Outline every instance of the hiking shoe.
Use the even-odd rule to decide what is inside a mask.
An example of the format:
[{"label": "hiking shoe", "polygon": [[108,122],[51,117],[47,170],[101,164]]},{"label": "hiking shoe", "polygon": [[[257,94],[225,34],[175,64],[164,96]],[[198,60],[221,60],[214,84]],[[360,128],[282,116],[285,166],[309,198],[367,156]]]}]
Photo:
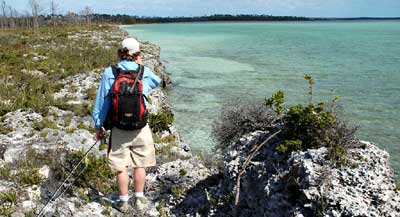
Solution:
[{"label": "hiking shoe", "polygon": [[141,212],[146,211],[148,207],[149,203],[148,199],[145,197],[135,197],[135,209]]},{"label": "hiking shoe", "polygon": [[114,203],[113,207],[122,213],[127,214],[127,213],[131,213],[132,211],[132,209],[127,201],[116,201],[118,202]]}]

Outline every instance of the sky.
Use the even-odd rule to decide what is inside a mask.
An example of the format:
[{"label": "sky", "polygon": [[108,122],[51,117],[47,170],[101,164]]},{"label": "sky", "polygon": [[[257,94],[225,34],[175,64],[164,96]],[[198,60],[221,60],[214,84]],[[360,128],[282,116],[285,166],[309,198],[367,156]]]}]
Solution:
[{"label": "sky", "polygon": [[[142,16],[158,16],[165,17],[169,16],[173,17],[178,16],[199,16],[217,14],[263,14],[279,16],[285,15],[292,16],[321,17],[400,17],[400,0],[116,0],[112,1],[100,0],[54,0],[58,6],[58,12],[64,14],[70,11],[79,12],[86,6],[92,8],[95,13],[118,14],[122,14]],[[21,12],[29,10],[28,0],[5,0],[7,4]],[[42,4],[45,14],[50,13],[50,0],[37,0]]]}]

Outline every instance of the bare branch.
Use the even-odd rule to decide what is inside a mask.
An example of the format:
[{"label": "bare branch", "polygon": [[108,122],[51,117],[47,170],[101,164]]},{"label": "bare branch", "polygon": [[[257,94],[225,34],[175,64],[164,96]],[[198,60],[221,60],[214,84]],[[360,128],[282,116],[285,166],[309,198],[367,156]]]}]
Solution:
[{"label": "bare branch", "polygon": [[54,0],[52,0],[51,3],[50,8],[52,17],[53,16],[55,16],[57,12],[57,10],[59,6]]},{"label": "bare branch", "polygon": [[282,130],[279,130],[270,136],[260,144],[253,147],[250,152],[243,165],[237,176],[236,185],[235,207],[234,213],[236,217],[238,213],[237,212],[239,204],[240,196],[240,191],[241,177],[245,174],[246,170],[250,163],[253,158],[257,155],[259,150],[273,138],[278,135],[281,131]]}]

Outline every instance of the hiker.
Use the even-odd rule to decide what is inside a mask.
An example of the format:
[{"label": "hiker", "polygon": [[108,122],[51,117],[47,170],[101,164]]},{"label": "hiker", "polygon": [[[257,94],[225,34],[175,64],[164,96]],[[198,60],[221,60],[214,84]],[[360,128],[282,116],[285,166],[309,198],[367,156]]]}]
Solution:
[{"label": "hiker", "polygon": [[[120,62],[116,65],[107,68],[102,75],[102,79],[98,89],[95,104],[93,111],[93,119],[95,124],[97,140],[104,139],[104,131],[103,127],[111,116],[112,127],[107,156],[109,161],[109,165],[112,170],[116,172],[116,178],[119,190],[119,199],[114,205],[115,208],[124,213],[129,213],[132,209],[128,203],[129,198],[128,191],[129,186],[128,167],[133,167],[133,174],[135,195],[134,206],[138,211],[144,211],[147,207],[149,202],[144,195],[144,188],[146,176],[145,167],[156,166],[155,150],[151,131],[147,123],[148,107],[147,94],[161,83],[161,79],[154,74],[149,68],[143,66],[141,58],[140,46],[138,41],[132,38],[127,38],[122,41],[121,48],[117,50]],[[126,80],[125,75],[133,76]]]}]

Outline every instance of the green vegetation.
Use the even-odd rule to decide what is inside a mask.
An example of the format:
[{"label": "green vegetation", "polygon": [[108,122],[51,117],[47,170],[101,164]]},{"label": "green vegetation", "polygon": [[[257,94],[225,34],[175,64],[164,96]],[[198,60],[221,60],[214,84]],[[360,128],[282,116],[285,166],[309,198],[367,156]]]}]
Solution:
[{"label": "green vegetation", "polygon": [[171,192],[174,196],[179,198],[184,196],[186,193],[187,188],[186,190],[184,187],[178,186],[174,186],[171,188]]},{"label": "green vegetation", "polygon": [[165,137],[162,137],[162,138],[156,134],[153,134],[153,139],[154,143],[175,143],[176,141],[176,137],[172,134],[169,135]]},{"label": "green vegetation", "polygon": [[265,106],[268,107],[274,108],[276,113],[279,115],[281,115],[283,111],[284,101],[284,92],[282,91],[278,91],[278,92],[274,94],[271,98],[266,98],[265,101]]},{"label": "green vegetation", "polygon": [[17,180],[20,185],[24,187],[41,184],[40,183],[43,181],[43,177],[38,173],[39,169],[37,168],[30,168],[24,167],[19,169],[17,173],[14,178],[14,180]]},{"label": "green vegetation", "polygon": [[70,118],[65,118],[64,121],[64,127],[69,127],[72,121],[72,119]]},{"label": "green vegetation", "polygon": [[[43,181],[43,177],[39,174],[39,170],[42,166],[50,163],[51,162],[47,159],[49,155],[45,154],[36,153],[33,149],[27,151],[24,157],[22,157],[14,163],[9,163],[4,165],[0,170],[0,179],[3,180],[13,181],[17,182],[21,186],[25,187],[27,186],[38,185]],[[10,172],[14,170],[16,172]]]},{"label": "green vegetation", "polygon": [[267,130],[271,132],[282,132],[271,143],[276,144],[276,150],[283,155],[288,156],[295,151],[303,151],[309,149],[324,147],[328,148],[328,153],[327,157],[335,166],[350,166],[354,167],[357,165],[351,165],[347,159],[349,147],[357,142],[355,136],[356,128],[350,128],[339,118],[335,109],[337,108],[336,104],[337,98],[328,103],[324,102],[313,103],[313,89],[314,81],[311,76],[305,75],[304,79],[308,82],[308,103],[304,104],[291,105],[286,109],[284,106],[284,91],[279,91],[270,98],[266,98],[264,103],[265,109],[254,103],[242,102],[236,102],[231,105],[224,106],[220,119],[214,124],[213,133],[214,137],[219,142],[218,149],[223,151],[230,145],[232,141],[235,141],[245,134],[257,130]]},{"label": "green vegetation", "polygon": [[11,127],[4,127],[0,121],[0,134],[7,134],[13,131],[14,129]]},{"label": "green vegetation", "polygon": [[45,138],[47,137],[48,133],[48,131],[46,130],[41,130],[40,133],[40,137]]},{"label": "green vegetation", "polygon": [[157,209],[159,213],[159,217],[168,217],[170,216],[166,210],[166,202],[164,198],[163,197],[157,207]]},{"label": "green vegetation", "polygon": [[6,164],[1,167],[0,168],[0,175],[1,179],[6,180],[10,180],[13,176],[11,174],[11,166],[10,164]]},{"label": "green vegetation", "polygon": [[173,115],[162,112],[158,112],[157,114],[150,114],[149,117],[149,125],[153,132],[155,133],[164,131],[169,129],[169,125],[173,123],[174,119]]},{"label": "green vegetation", "polygon": [[8,190],[10,191],[0,192],[0,216],[12,216],[10,215],[16,211],[12,209],[15,205],[17,201],[17,196],[16,191],[12,190]]},{"label": "green vegetation", "polygon": [[[345,123],[341,121],[338,117],[334,106],[327,107],[325,102],[320,102],[316,104],[312,103],[312,98],[314,81],[312,77],[308,75],[305,75],[305,80],[307,80],[309,85],[308,91],[309,99],[308,104],[304,105],[300,104],[289,107],[283,118],[283,135],[281,136],[283,141],[276,149],[283,154],[288,155],[294,151],[304,150],[322,147],[327,147],[329,151],[328,157],[336,166],[349,165],[347,158],[347,148],[356,142],[355,135],[356,128],[348,128]],[[332,101],[332,105],[336,103],[337,97]],[[278,104],[282,103],[281,99]],[[271,101],[275,101],[273,98]]]},{"label": "green vegetation", "polygon": [[182,167],[179,171],[179,173],[181,176],[185,176],[188,172],[187,169],[183,168]]},{"label": "green vegetation", "polygon": [[36,120],[33,121],[33,125],[32,127],[36,130],[40,131],[44,129],[44,128],[57,129],[58,129],[58,128],[57,124],[53,121],[47,118],[43,118],[40,122]]},{"label": "green vegetation", "polygon": [[99,145],[99,150],[102,151],[103,150],[107,150],[108,146],[108,144],[102,143]]},{"label": "green vegetation", "polygon": [[396,186],[398,191],[400,191],[400,182],[396,184],[398,185]]},{"label": "green vegetation", "polygon": [[86,90],[85,91],[85,95],[92,101],[94,101],[96,97],[97,92],[97,88],[95,87],[91,87],[93,88],[90,88]]},{"label": "green vegetation", "polygon": [[177,147],[177,144],[175,143],[171,143],[169,144],[165,144],[159,148],[156,148],[156,154],[162,156],[167,156],[171,154],[170,151],[173,147]]},{"label": "green vegetation", "polygon": [[[47,107],[51,105],[56,106],[61,105],[58,101],[53,99],[53,94],[62,88],[57,81],[68,76],[94,69],[101,69],[117,61],[115,51],[118,47],[118,43],[113,44],[110,49],[103,47],[92,41],[91,35],[86,33],[93,31],[103,31],[110,30],[115,27],[104,25],[102,26],[64,26],[57,28],[41,28],[38,35],[33,35],[30,29],[14,29],[0,32],[0,59],[2,63],[0,67],[0,116],[4,115],[5,113],[19,109],[27,109],[32,108],[37,112],[46,115],[48,111]],[[75,111],[80,109],[72,107],[66,109]],[[79,111],[81,114],[86,112]]]},{"label": "green vegetation", "polygon": [[95,133],[95,128],[91,125],[86,125],[86,124],[82,122],[80,123],[79,123],[77,127],[78,129],[82,129],[87,130],[92,133]]},{"label": "green vegetation", "polygon": [[[74,187],[80,189],[85,189],[90,188],[95,189],[104,194],[108,194],[117,191],[117,187],[114,180],[115,174],[111,170],[108,165],[108,161],[105,156],[98,158],[94,154],[90,153],[85,159],[81,166],[77,170],[77,174],[73,177],[76,177],[73,184]],[[73,166],[78,163],[80,159],[84,156],[84,151],[79,151],[68,154],[65,158],[67,161],[67,169],[62,165],[62,161],[52,165],[52,169],[56,174],[59,180],[64,179],[69,173]]]}]

